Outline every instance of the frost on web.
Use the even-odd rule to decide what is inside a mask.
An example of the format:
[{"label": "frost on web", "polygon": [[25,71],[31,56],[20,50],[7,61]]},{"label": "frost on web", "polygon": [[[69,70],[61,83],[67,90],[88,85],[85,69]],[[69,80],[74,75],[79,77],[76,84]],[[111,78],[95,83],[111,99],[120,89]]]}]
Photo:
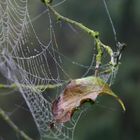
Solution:
[{"label": "frost on web", "polygon": [[[76,119],[72,119],[68,124],[56,124],[55,128],[52,128],[53,117],[51,109],[51,100],[44,98],[43,93],[49,85],[60,84],[71,78],[67,73],[63,67],[61,57],[65,57],[57,50],[57,45],[52,25],[52,21],[48,10],[48,22],[49,27],[48,34],[49,38],[47,41],[47,45],[43,44],[38,37],[35,31],[30,18],[27,5],[28,5],[28,0],[1,0],[0,3],[0,70],[3,75],[10,80],[11,84],[14,83],[16,84],[25,100],[30,110],[39,131],[42,139],[48,138],[57,139],[73,139],[74,130],[77,122],[80,116],[80,114],[77,115]],[[71,62],[75,65],[79,65],[81,67],[85,67],[86,71],[83,76],[87,75],[89,71],[93,68],[94,60],[94,53],[92,59],[90,66],[85,66],[76,62]]]}]

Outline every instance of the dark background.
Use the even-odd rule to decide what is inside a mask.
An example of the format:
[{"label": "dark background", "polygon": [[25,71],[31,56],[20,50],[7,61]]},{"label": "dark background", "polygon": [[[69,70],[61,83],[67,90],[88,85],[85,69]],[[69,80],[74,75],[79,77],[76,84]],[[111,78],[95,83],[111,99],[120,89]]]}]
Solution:
[{"label": "dark background", "polygon": [[[127,47],[123,53],[120,69],[119,70],[114,84],[112,87],[113,91],[124,101],[126,108],[126,113],[122,112],[121,108],[114,99],[107,97],[103,97],[99,98],[98,103],[93,106],[90,106],[88,110],[82,116],[76,128],[75,133],[75,140],[140,140],[140,108],[139,110],[140,103],[140,58],[139,53],[140,49],[139,45],[140,31],[140,7],[140,0],[108,0],[107,2],[109,10],[117,32],[118,40],[127,44]],[[102,0],[68,0],[60,6],[56,8],[59,12],[68,17],[80,22],[89,27],[97,31],[99,31],[101,40],[106,44],[112,45],[115,50],[115,44],[114,37]],[[74,57],[74,59],[84,63],[90,63],[91,48],[93,43],[85,33],[79,33],[80,31],[76,29],[78,33],[73,31],[64,24],[62,24],[62,30],[55,30],[58,38],[58,43],[60,42],[62,51],[69,57]],[[16,91],[7,95],[7,91],[1,91],[0,100],[0,107],[4,109],[15,123],[30,136],[37,140],[39,139],[37,130],[30,114],[25,108],[27,108],[23,99],[20,94]],[[20,139],[6,123],[0,118],[0,140],[13,140]],[[46,8],[39,0],[31,0],[29,3],[29,8],[31,19],[32,19],[42,11]],[[47,16],[43,15],[41,17],[33,22],[33,24],[39,36],[43,37],[45,39],[46,35],[46,31],[42,32],[46,27],[45,22]],[[72,67],[68,70],[72,77],[78,77],[82,74],[83,70],[76,68]],[[64,48],[65,45],[68,48]]]}]

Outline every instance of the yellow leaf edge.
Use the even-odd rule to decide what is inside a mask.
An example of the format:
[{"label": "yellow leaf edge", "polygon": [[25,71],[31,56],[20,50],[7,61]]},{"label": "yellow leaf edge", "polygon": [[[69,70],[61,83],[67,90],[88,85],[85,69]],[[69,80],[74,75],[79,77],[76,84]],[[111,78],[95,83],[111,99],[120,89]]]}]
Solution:
[{"label": "yellow leaf edge", "polygon": [[126,111],[126,108],[122,100],[111,90],[108,91],[110,92],[104,92],[104,94],[107,94],[114,97],[119,103],[121,106],[124,112]]}]

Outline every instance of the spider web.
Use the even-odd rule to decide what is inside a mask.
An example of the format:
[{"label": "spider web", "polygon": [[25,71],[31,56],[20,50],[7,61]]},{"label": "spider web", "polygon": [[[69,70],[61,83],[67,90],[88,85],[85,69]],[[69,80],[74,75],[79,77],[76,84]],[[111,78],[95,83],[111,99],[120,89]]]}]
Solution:
[{"label": "spider web", "polygon": [[[55,33],[54,34],[53,20],[48,9],[45,11],[48,15],[48,27],[47,40],[46,38],[47,45],[41,42],[36,33],[31,21],[28,10],[28,0],[1,0],[0,3],[0,53],[0,71],[6,78],[10,80],[11,84],[14,83],[16,84],[25,100],[30,110],[39,131],[42,140],[48,138],[57,139],[63,139],[67,140],[69,139],[73,139],[74,133],[75,128],[78,121],[82,112],[74,115],[76,116],[67,124],[56,124],[55,128],[51,128],[51,124],[53,121],[53,115],[51,110],[51,106],[52,100],[50,96],[47,100],[42,93],[46,91],[49,85],[55,85],[67,82],[71,77],[65,69],[63,65],[63,59],[67,60],[73,65],[85,68],[85,71],[81,77],[86,76],[92,70],[93,72],[94,64],[95,52],[93,52],[90,64],[89,66],[84,65],[74,61],[72,61],[67,57],[66,57],[59,51]],[[108,80],[108,76],[103,78]],[[43,88],[37,88],[40,86]]]}]

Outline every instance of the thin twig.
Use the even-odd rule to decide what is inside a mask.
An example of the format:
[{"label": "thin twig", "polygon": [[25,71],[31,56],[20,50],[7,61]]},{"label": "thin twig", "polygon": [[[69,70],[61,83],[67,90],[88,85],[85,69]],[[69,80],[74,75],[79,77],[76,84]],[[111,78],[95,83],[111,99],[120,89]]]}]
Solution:
[{"label": "thin twig", "polygon": [[28,135],[18,128],[18,126],[16,126],[16,125],[9,117],[5,112],[4,110],[0,108],[0,117],[2,117],[3,121],[4,119],[6,123],[17,133],[23,138],[26,140],[34,140],[28,136]]},{"label": "thin twig", "polygon": [[55,16],[56,16],[57,20],[61,20],[63,21],[71,24],[78,27],[78,28],[82,30],[91,36],[95,41],[97,50],[96,61],[96,68],[98,68],[101,64],[103,51],[102,50],[103,47],[109,55],[110,57],[110,64],[113,66],[117,65],[116,64],[114,60],[114,55],[113,55],[114,53],[110,46],[108,46],[103,43],[102,42],[99,37],[99,32],[95,31],[94,30],[87,27],[81,23],[76,21],[63,16],[56,11],[53,6],[52,7],[49,0],[43,0],[43,1],[45,4],[50,10],[51,11],[52,11]]},{"label": "thin twig", "polygon": [[[20,84],[21,87],[26,88],[32,88],[33,90],[33,88],[41,90],[48,89],[53,89],[61,86],[65,83],[67,83],[65,82],[63,83],[53,84],[39,85],[30,85]],[[18,86],[14,83],[10,85],[0,84],[0,89],[18,89]]]}]

